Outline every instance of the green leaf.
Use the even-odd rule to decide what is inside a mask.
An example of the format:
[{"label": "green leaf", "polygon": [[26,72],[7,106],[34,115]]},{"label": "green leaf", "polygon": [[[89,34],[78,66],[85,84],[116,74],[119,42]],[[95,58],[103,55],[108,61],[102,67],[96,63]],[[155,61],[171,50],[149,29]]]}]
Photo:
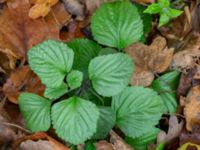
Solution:
[{"label": "green leaf", "polygon": [[92,60],[91,61],[89,65],[89,77],[92,81],[92,84],[94,88],[100,95],[107,96],[107,97],[115,95],[121,92],[128,84],[132,75],[133,71],[133,66],[134,66],[131,59],[128,55],[122,53],[118,53],[116,54],[112,54],[108,55],[100,56],[97,57]]},{"label": "green leaf", "polygon": [[50,127],[51,121],[50,117],[50,113],[51,101],[49,101],[49,100],[34,94],[30,93],[21,93],[19,97],[19,107],[22,114],[25,120],[25,124],[27,128],[34,132],[41,131],[47,131]]},{"label": "green leaf", "polygon": [[74,54],[71,48],[69,48],[66,44],[56,41],[52,40],[48,40],[44,42],[35,46],[28,51],[28,58],[29,64],[32,70],[39,76],[43,83],[49,87],[59,87],[62,83],[66,74],[71,70],[73,62],[73,56]]},{"label": "green leaf", "polygon": [[144,13],[155,14],[160,13],[162,10],[159,4],[156,3],[152,3],[152,4],[148,6],[148,8],[144,10]]},{"label": "green leaf", "polygon": [[105,55],[117,53],[117,51],[115,49],[111,48],[102,48],[98,55]]},{"label": "green leaf", "polygon": [[175,18],[181,15],[183,11],[178,10],[170,8],[169,12],[170,10],[170,16],[171,18]]},{"label": "green leaf", "polygon": [[153,81],[152,86],[152,88],[158,92],[165,105],[165,112],[169,112],[172,113],[176,111],[177,107],[176,94],[175,90],[177,89],[179,83],[180,73],[176,71],[173,71],[165,74]]},{"label": "green leaf", "polygon": [[73,144],[80,144],[82,143],[91,137],[96,131],[98,118],[99,118],[99,111],[96,105],[89,101],[78,97],[72,97],[68,99],[55,104],[52,108],[52,116],[53,126],[56,130],[57,135],[61,138]]},{"label": "green leaf", "polygon": [[148,144],[153,143],[154,143],[157,137],[157,135],[160,130],[157,128],[153,128],[152,130],[144,135],[141,136],[137,138],[134,138],[126,137],[125,140],[128,144],[134,147],[134,149],[139,150],[147,150],[147,148]]},{"label": "green leaf", "polygon": [[86,39],[74,39],[68,43],[68,46],[73,49],[74,53],[74,60],[73,69],[80,70],[84,75],[84,79],[87,79],[88,77],[88,67],[90,60],[97,56],[98,56],[98,54],[101,49],[101,47],[96,43],[90,40]]},{"label": "green leaf", "polygon": [[158,0],[158,2],[161,6],[162,7],[169,7],[170,3],[170,1],[168,0]]},{"label": "green leaf", "polygon": [[112,47],[116,47],[120,49],[126,48],[128,46],[135,42],[139,41],[143,33],[143,28],[142,21],[136,7],[129,2],[127,1],[121,1],[123,2],[118,1],[118,2],[105,3],[101,5],[101,7],[96,11],[92,17],[91,26],[92,32],[95,39],[96,40],[101,44],[106,45]]},{"label": "green leaf", "polygon": [[160,27],[166,24],[170,21],[170,18],[168,14],[166,13],[161,13],[160,16],[159,23],[159,27]]},{"label": "green leaf", "polygon": [[81,85],[83,78],[83,73],[77,70],[73,70],[68,74],[67,78],[67,82],[69,86],[71,89],[75,89],[81,86]]},{"label": "green leaf", "polygon": [[46,87],[45,91],[44,96],[50,99],[56,99],[60,97],[66,93],[67,93],[68,89],[67,85],[64,83],[62,83],[61,86],[57,87]]},{"label": "green leaf", "polygon": [[113,110],[109,107],[101,106],[99,106],[100,114],[100,116],[98,120],[97,126],[97,130],[95,134],[93,135],[93,139],[103,139],[107,136],[109,132],[113,127],[115,123],[115,114]]},{"label": "green leaf", "polygon": [[152,28],[151,22],[152,24],[152,18],[150,14],[144,13],[143,13],[146,8],[147,7],[145,7],[141,5],[137,4],[136,7],[137,5],[138,12],[140,15],[143,22],[143,30],[144,34],[145,34],[151,31],[151,26]]},{"label": "green leaf", "polygon": [[162,105],[164,105],[161,99],[154,90],[146,88],[135,86],[137,87],[128,87],[125,89],[119,94],[113,97],[112,104],[112,109],[115,111],[116,115],[116,123],[121,130],[126,134],[124,135],[134,138],[139,137],[151,131],[154,127],[159,121],[163,112],[164,106]]},{"label": "green leaf", "polygon": [[84,150],[96,150],[96,149],[92,141],[89,141],[85,143],[85,145]]}]

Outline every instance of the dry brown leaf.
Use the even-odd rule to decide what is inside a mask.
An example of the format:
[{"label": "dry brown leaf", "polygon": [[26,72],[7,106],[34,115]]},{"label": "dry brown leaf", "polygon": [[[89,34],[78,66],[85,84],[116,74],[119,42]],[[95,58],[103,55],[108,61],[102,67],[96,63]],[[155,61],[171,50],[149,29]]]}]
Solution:
[{"label": "dry brown leaf", "polygon": [[25,57],[28,50],[28,49],[37,44],[45,40],[50,38],[55,39],[59,39],[59,29],[54,26],[54,25],[46,23],[44,19],[39,19],[35,20],[31,19],[28,17],[28,13],[30,6],[30,4],[26,1],[28,0],[19,0],[21,1],[16,1],[11,4],[9,8],[5,6],[1,15],[0,16],[0,48],[4,49],[8,49],[12,50],[14,54],[21,58]]},{"label": "dry brown leaf", "polygon": [[41,84],[41,82],[39,78],[32,72],[28,66],[24,66],[22,67],[17,69],[12,72],[10,78],[9,77],[3,87],[3,91],[5,95],[9,100],[10,101],[16,104],[18,103],[18,97],[21,92],[28,92],[35,93],[42,96],[45,89],[45,86]]},{"label": "dry brown leaf", "polygon": [[133,2],[142,3],[152,3],[156,1],[154,0],[132,0]]},{"label": "dry brown leaf", "polygon": [[[42,141],[41,140],[44,142],[40,142],[39,143],[40,144],[41,147],[41,144],[40,143],[42,143],[42,147],[43,146],[47,146],[46,147],[48,146],[46,145],[48,141],[49,146],[54,150],[69,150],[71,149],[67,147],[62,144],[54,139],[55,138],[50,137],[50,136],[43,132],[39,132],[37,133],[36,133],[32,135],[26,136],[16,140],[14,144],[13,143],[13,147],[17,148],[21,146],[20,145],[27,141],[28,139],[29,143],[28,141],[29,145],[31,142],[31,145],[34,145],[34,148],[38,146],[38,143],[39,142],[35,142],[34,144],[34,141],[40,141],[38,140]],[[42,149],[40,150],[44,150],[46,149]],[[35,150],[37,149],[32,149]]]},{"label": "dry brown leaf", "polygon": [[130,145],[126,144],[122,138],[113,131],[110,131],[110,137],[111,135],[110,140],[110,144],[111,142],[113,146],[113,150],[134,150]]},{"label": "dry brown leaf", "polygon": [[[161,73],[167,70],[172,60],[174,50],[170,48],[168,49],[166,44],[166,40],[162,37],[156,37],[150,46],[140,43],[136,43],[127,48],[126,49],[125,51],[131,56],[136,66],[136,69],[132,77],[132,81],[131,83],[132,85],[136,85],[149,86],[153,80],[154,79],[153,74],[156,73]],[[138,80],[133,82],[134,78]],[[145,78],[145,81],[142,80]]]},{"label": "dry brown leaf", "polygon": [[108,141],[102,140],[98,142],[94,144],[94,145],[96,149],[97,150],[114,150],[112,144],[107,142]]},{"label": "dry brown leaf", "polygon": [[86,0],[85,3],[87,11],[91,14],[99,7],[100,7],[100,5],[106,2],[111,2],[115,0]]},{"label": "dry brown leaf", "polygon": [[180,133],[183,127],[183,122],[182,120],[179,124],[178,119],[176,116],[170,116],[169,122],[169,126],[168,131],[167,133],[161,130],[158,134],[157,137],[157,143],[163,143],[161,142],[167,143],[171,141],[173,139],[179,136]]},{"label": "dry brown leaf", "polygon": [[192,131],[193,126],[197,124],[199,125],[200,123],[200,114],[199,116],[200,112],[200,86],[198,85],[199,86],[194,86],[188,94],[186,100],[184,109],[184,113],[186,120],[186,126],[187,130]]},{"label": "dry brown leaf", "polygon": [[0,62],[0,72],[8,73],[16,67],[16,62],[18,58],[10,49],[1,49],[0,47],[0,59],[1,57]]},{"label": "dry brown leaf", "polygon": [[63,3],[59,2],[51,8],[51,12],[45,17],[46,22],[50,24],[54,24],[58,29],[60,29],[65,25],[66,25],[71,18],[71,14],[70,14],[65,10],[64,5]]},{"label": "dry brown leaf", "polygon": [[35,5],[30,8],[29,13],[29,17],[33,19],[36,19],[40,17],[45,17],[50,11],[52,6],[56,4],[58,1],[59,0],[36,0],[35,3]]},{"label": "dry brown leaf", "polygon": [[84,3],[83,5],[82,0],[62,0],[62,1],[64,4],[67,11],[71,13],[71,14],[76,16],[76,20],[83,20],[85,18]]}]

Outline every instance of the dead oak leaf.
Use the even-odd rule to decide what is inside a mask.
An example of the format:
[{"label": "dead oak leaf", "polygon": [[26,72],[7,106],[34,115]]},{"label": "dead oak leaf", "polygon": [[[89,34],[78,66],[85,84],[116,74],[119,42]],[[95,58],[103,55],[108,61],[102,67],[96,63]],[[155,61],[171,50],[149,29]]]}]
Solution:
[{"label": "dead oak leaf", "polygon": [[[134,73],[133,73],[131,85],[136,85],[149,86],[153,80],[154,79],[153,76],[154,73],[161,73],[167,70],[172,60],[173,55],[174,51],[172,48],[169,48],[167,47],[165,38],[158,36],[160,37],[155,38],[151,45],[149,46],[146,45],[142,43],[136,43],[125,49],[126,53],[130,55],[132,58],[132,59],[136,66],[136,69]],[[134,81],[135,78],[138,81]]]},{"label": "dead oak leaf", "polygon": [[23,58],[25,57],[28,50],[28,49],[37,44],[41,42],[50,38],[55,39],[59,39],[59,29],[54,26],[55,25],[49,24],[42,18],[35,20],[31,19],[28,17],[28,13],[30,8],[30,5],[27,0],[19,0],[21,1],[14,2],[9,5],[9,7],[4,6],[2,14],[0,16],[0,48],[5,49],[9,49],[13,51],[18,57]]},{"label": "dead oak leaf", "polygon": [[199,116],[200,112],[200,86],[198,85],[196,86],[194,86],[188,94],[186,100],[184,109],[184,113],[186,120],[186,127],[188,131],[192,131],[193,126],[195,125],[199,125],[200,123],[200,114]]},{"label": "dead oak leaf", "polygon": [[45,88],[44,84],[43,86],[39,78],[32,72],[28,66],[24,66],[20,68],[18,68],[11,73],[10,78],[8,78],[6,82],[3,86],[3,90],[4,94],[8,99],[10,101],[16,104],[18,103],[18,97],[21,92],[28,92],[35,93],[42,96],[45,89]]}]

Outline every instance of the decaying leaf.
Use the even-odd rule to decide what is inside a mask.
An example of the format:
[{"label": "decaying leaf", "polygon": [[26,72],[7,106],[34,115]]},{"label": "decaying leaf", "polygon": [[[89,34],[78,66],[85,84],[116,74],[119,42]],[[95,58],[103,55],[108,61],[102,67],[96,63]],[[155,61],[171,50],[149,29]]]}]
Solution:
[{"label": "decaying leaf", "polygon": [[[150,46],[145,45],[141,43],[136,43],[127,48],[126,49],[125,51],[131,56],[136,66],[136,70],[132,78],[133,78],[131,83],[133,85],[138,85],[149,86],[153,80],[154,79],[153,76],[154,73],[161,73],[167,70],[171,62],[173,55],[174,50],[170,48],[168,49],[166,44],[166,40],[162,37],[157,37]],[[136,81],[133,80],[134,78],[138,80]],[[139,73],[140,75],[140,76],[138,75]],[[144,80],[145,77],[145,82]]]},{"label": "decaying leaf", "polygon": [[36,0],[34,4],[35,5],[31,7],[29,11],[29,17],[33,19],[36,19],[40,17],[45,17],[50,11],[52,6],[56,4],[58,1],[59,0]]},{"label": "decaying leaf", "polygon": [[[25,136],[19,139],[17,139],[13,145],[13,147],[18,148],[24,148],[28,147],[29,148],[31,147],[34,148],[30,150],[46,150],[45,148],[49,148],[48,150],[69,150],[71,149],[65,146],[48,135],[46,133],[42,132],[39,132],[32,135],[26,136]],[[24,150],[28,150],[26,149],[21,149]]]},{"label": "decaying leaf", "polygon": [[55,39],[59,39],[59,29],[54,26],[54,25],[46,23],[44,19],[42,18],[35,20],[29,18],[28,15],[30,4],[26,1],[28,0],[22,0],[18,1],[15,1],[13,5],[10,5],[10,7],[4,7],[1,15],[0,16],[0,48],[4,49],[8,49],[12,50],[15,55],[21,58],[24,58],[29,48],[47,39],[51,38]]},{"label": "decaying leaf", "polygon": [[10,49],[4,49],[0,48],[0,59],[1,57],[0,62],[0,72],[8,73],[15,68],[16,64],[16,62],[18,58]]},{"label": "decaying leaf", "polygon": [[199,116],[200,112],[200,86],[199,85],[192,87],[192,88],[188,94],[186,100],[184,109],[184,113],[186,120],[186,127],[188,131],[192,131],[193,126],[197,124],[199,125],[200,123],[200,114]]},{"label": "decaying leaf", "polygon": [[46,22],[49,24],[55,24],[55,26],[59,29],[60,29],[65,25],[66,25],[71,18],[71,14],[68,13],[65,9],[63,3],[59,2],[51,8],[51,12],[45,17]]},{"label": "decaying leaf", "polygon": [[111,135],[110,140],[110,144],[111,142],[113,146],[113,150],[134,150],[131,146],[125,143],[124,140],[113,131],[110,131],[110,137]]},{"label": "decaying leaf", "polygon": [[96,149],[97,150],[114,150],[112,144],[104,140],[102,140],[94,144]]},{"label": "decaying leaf", "polygon": [[178,119],[176,116],[170,116],[169,122],[169,126],[168,131],[167,133],[161,130],[158,134],[157,139],[157,143],[162,143],[162,142],[166,143],[175,138],[178,137],[183,127],[183,122],[182,120],[179,124]]},{"label": "decaying leaf", "polygon": [[183,144],[178,150],[200,150],[200,146],[199,145],[188,142],[188,143]]},{"label": "decaying leaf", "polygon": [[12,72],[10,78],[9,77],[3,87],[3,91],[5,95],[9,100],[10,101],[16,104],[18,103],[18,97],[21,92],[30,92],[38,94],[42,96],[45,89],[45,86],[41,84],[41,82],[39,78],[32,72],[28,66],[24,66],[22,67],[17,69]]},{"label": "decaying leaf", "polygon": [[82,0],[62,0],[62,1],[64,4],[67,11],[71,13],[71,14],[76,16],[76,20],[83,20],[85,16],[84,5],[82,2]]}]

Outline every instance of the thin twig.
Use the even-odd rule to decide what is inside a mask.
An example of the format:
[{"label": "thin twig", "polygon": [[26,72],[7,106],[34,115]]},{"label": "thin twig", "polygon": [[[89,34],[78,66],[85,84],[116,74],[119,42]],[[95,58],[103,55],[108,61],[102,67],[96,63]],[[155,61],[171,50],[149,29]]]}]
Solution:
[{"label": "thin twig", "polygon": [[31,134],[31,131],[28,130],[18,125],[12,123],[6,122],[2,122],[3,125],[5,125],[17,128],[27,133],[27,134]]}]

